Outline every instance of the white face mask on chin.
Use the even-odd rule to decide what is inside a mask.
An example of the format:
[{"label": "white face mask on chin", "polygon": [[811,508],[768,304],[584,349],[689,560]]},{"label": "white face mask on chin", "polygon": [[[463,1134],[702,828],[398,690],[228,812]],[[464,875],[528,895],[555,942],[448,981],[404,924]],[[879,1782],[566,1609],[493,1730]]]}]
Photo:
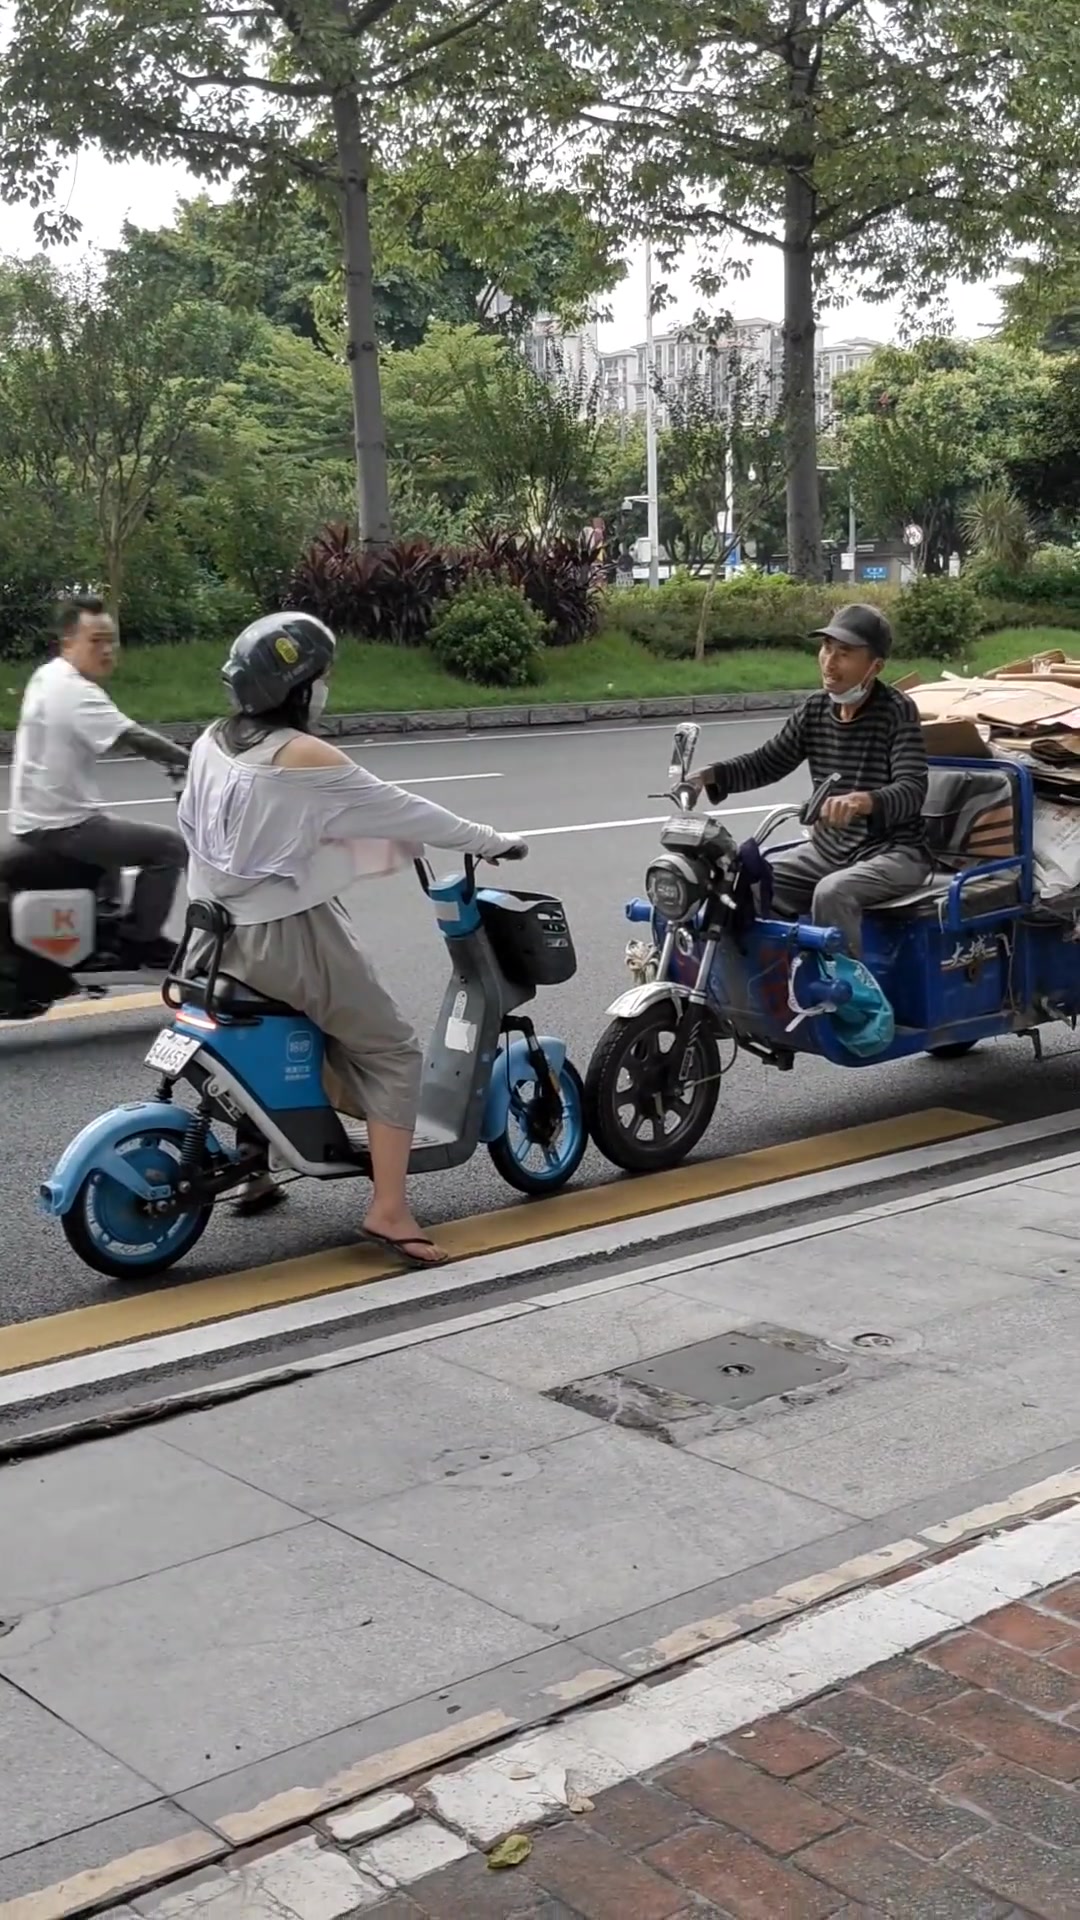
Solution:
[{"label": "white face mask on chin", "polygon": [[868,697],[876,677],[876,662],[874,662],[862,680],[854,687],[838,694],[830,692],[829,699],[835,709],[850,711],[858,707]]},{"label": "white face mask on chin", "polygon": [[327,707],[329,694],[329,685],[326,679],[319,679],[313,684],[310,700],[308,714],[309,721],[312,727],[317,727]]}]

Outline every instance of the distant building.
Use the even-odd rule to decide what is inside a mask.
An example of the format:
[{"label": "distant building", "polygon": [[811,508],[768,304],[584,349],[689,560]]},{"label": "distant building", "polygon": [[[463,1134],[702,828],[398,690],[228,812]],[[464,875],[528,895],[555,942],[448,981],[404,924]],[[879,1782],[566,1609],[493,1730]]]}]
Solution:
[{"label": "distant building", "polygon": [[[654,335],[653,362],[660,390],[657,402],[657,421],[660,428],[670,424],[669,396],[695,379],[710,391],[719,412],[725,409],[730,389],[738,383],[744,398],[767,413],[780,405],[783,389],[783,329],[781,323],[758,315],[734,321],[730,335],[718,341],[674,329]],[[567,330],[551,315],[539,315],[522,339],[523,350],[530,364],[543,378],[582,374],[589,384],[599,379],[601,412],[624,420],[642,417],[646,408],[647,360],[645,341],[601,353],[594,320],[578,330]],[[817,418],[819,429],[826,432],[833,423],[833,388],[836,377],[863,364],[882,344],[862,336],[825,345],[819,328],[816,347]]]},{"label": "distant building", "polygon": [[545,379],[555,379],[561,374],[570,378],[581,376],[590,387],[599,375],[601,360],[597,340],[597,322],[591,318],[579,329],[565,330],[553,315],[541,314],[536,317],[523,337],[522,344],[526,359],[536,372]]},{"label": "distant building", "polygon": [[861,366],[879,349],[882,343],[865,337],[856,337],[833,343],[819,350],[817,356],[817,419],[819,430],[828,431],[834,423],[833,385],[836,378]]}]

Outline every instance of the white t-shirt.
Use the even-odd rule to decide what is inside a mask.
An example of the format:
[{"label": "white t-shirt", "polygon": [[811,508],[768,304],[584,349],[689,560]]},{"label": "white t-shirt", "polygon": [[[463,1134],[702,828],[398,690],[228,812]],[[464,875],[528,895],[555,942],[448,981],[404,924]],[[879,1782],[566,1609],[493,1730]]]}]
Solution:
[{"label": "white t-shirt", "polygon": [[66,659],[58,656],[37,670],[30,679],[24,695],[17,732],[12,776],[10,829],[16,835],[68,827],[92,817],[102,801],[97,782],[97,760],[115,745],[131,724],[99,685],[85,677]]}]

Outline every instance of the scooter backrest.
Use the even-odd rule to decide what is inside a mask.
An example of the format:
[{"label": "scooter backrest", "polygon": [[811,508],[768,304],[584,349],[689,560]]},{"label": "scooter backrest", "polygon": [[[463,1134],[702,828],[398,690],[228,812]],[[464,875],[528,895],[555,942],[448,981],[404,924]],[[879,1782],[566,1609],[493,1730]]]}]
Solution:
[{"label": "scooter backrest", "polygon": [[1007,771],[998,768],[974,769],[931,768],[924,812],[931,854],[938,865],[960,868],[1017,854],[1017,813],[1013,780]]}]

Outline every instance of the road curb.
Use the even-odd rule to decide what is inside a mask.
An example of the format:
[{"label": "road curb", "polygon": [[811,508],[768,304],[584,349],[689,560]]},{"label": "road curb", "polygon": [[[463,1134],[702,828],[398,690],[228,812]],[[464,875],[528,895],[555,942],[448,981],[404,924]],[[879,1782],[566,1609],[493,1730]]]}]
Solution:
[{"label": "road curb", "polygon": [[[259,1903],[270,1862],[305,1888],[354,1886],[359,1908],[389,1899],[453,1861],[488,1850],[495,1840],[591,1810],[589,1795],[646,1774],[664,1761],[808,1701],[883,1662],[966,1626],[1007,1602],[1072,1577],[1080,1570],[1080,1472],[1074,1468],[778,1590],[644,1649],[638,1673],[595,1665],[531,1698],[528,1711],[510,1715],[497,1707],[359,1759],[322,1782],[306,1777],[298,1755],[296,1784],[252,1805],[237,1779],[235,1801],[198,1814],[186,1794],[191,1827],[170,1841],[74,1872],[60,1883],[0,1904],[0,1920],[72,1920],[89,1912],[128,1913],[118,1902],[169,1887],[175,1902],[193,1894],[192,1914],[211,1891],[247,1895],[252,1913],[270,1910]],[[393,1847],[380,1849],[378,1836],[399,1831]]]},{"label": "road curb", "polygon": [[[603,723],[714,716],[728,714],[789,712],[809,696],[807,692],[723,694],[604,701],[578,704],[556,703],[393,712],[365,711],[324,716],[320,726],[321,733],[336,738],[366,739],[430,733],[467,735]],[[190,745],[210,722],[162,722],[155,730],[183,745]],[[0,731],[0,757],[11,757],[16,736],[10,731]]]}]

